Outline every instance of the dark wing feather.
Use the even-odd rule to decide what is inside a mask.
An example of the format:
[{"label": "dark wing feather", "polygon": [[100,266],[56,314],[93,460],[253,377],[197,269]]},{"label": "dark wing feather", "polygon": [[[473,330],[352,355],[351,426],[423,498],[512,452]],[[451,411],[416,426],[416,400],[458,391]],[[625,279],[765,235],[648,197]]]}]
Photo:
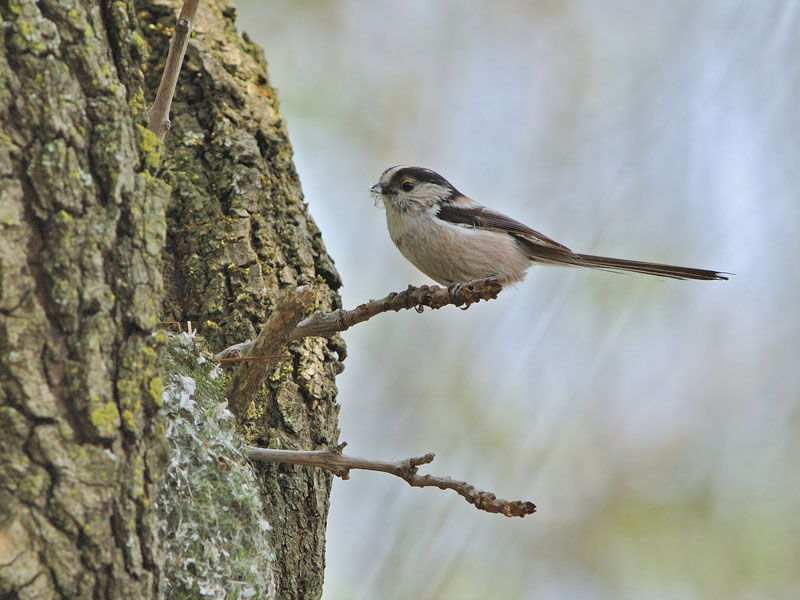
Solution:
[{"label": "dark wing feather", "polygon": [[541,233],[503,214],[477,204],[470,206],[459,206],[454,203],[443,204],[436,215],[441,219],[456,224],[505,232],[526,242],[530,245],[536,245],[567,252],[571,254],[569,248],[555,241]]}]

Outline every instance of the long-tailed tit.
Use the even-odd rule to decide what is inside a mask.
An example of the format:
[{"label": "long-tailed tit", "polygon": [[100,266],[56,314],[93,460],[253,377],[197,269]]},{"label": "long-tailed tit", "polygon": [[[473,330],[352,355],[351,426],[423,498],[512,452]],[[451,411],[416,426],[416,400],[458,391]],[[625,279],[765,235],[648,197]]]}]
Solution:
[{"label": "long-tailed tit", "polygon": [[390,236],[401,253],[422,272],[441,284],[448,285],[492,277],[504,285],[517,283],[523,279],[528,268],[534,264],[584,267],[615,271],[628,271],[678,279],[727,280],[727,274],[716,271],[580,254],[515,220],[482,205],[461,193],[443,177],[434,171],[420,167],[396,166],[386,170],[370,191],[384,203]]}]

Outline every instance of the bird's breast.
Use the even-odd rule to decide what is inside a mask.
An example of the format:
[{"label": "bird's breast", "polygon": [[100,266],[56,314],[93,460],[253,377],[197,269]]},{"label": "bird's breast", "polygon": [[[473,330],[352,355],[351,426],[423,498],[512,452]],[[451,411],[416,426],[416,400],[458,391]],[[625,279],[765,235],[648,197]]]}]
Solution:
[{"label": "bird's breast", "polygon": [[521,280],[530,262],[518,248],[513,238],[505,233],[456,225],[444,222],[429,214],[412,215],[387,211],[387,223],[391,238],[404,257],[424,273],[439,283],[447,285],[454,283],[489,277],[498,277],[502,283],[511,283]]}]

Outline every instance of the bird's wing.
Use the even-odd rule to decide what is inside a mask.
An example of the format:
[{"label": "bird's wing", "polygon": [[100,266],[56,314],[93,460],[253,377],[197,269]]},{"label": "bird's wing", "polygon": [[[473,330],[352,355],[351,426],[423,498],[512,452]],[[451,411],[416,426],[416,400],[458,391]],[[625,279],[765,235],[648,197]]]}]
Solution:
[{"label": "bird's wing", "polygon": [[559,250],[571,253],[570,249],[539,232],[510,217],[481,205],[463,196],[455,201],[442,205],[436,214],[438,218],[451,223],[459,225],[505,232],[515,237],[525,246],[534,245],[555,250]]},{"label": "bird's wing", "polygon": [[565,246],[507,216],[487,208],[466,197],[462,196],[440,207],[436,214],[439,219],[462,226],[480,228],[505,232],[512,236],[531,260],[539,263],[582,267],[613,271],[628,271],[678,279],[723,280],[728,279],[728,273],[648,262],[619,259],[575,253]]}]

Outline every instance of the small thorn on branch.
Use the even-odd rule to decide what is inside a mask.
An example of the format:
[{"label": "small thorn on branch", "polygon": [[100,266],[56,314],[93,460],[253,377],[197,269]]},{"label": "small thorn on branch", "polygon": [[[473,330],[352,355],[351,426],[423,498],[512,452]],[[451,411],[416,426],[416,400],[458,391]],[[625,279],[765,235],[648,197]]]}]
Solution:
[{"label": "small thorn on branch", "polygon": [[480,510],[509,517],[523,517],[537,511],[534,503],[526,501],[509,501],[497,498],[495,494],[481,490],[468,483],[447,477],[417,474],[419,466],[431,463],[436,455],[431,452],[422,456],[396,461],[382,461],[346,456],[341,453],[346,444],[342,443],[338,446],[322,450],[308,451],[266,449],[249,446],[245,448],[248,458],[253,462],[286,463],[326,469],[345,479],[349,479],[349,471],[353,469],[369,470],[387,473],[400,477],[413,487],[436,487],[443,490],[449,489],[454,491]]}]

